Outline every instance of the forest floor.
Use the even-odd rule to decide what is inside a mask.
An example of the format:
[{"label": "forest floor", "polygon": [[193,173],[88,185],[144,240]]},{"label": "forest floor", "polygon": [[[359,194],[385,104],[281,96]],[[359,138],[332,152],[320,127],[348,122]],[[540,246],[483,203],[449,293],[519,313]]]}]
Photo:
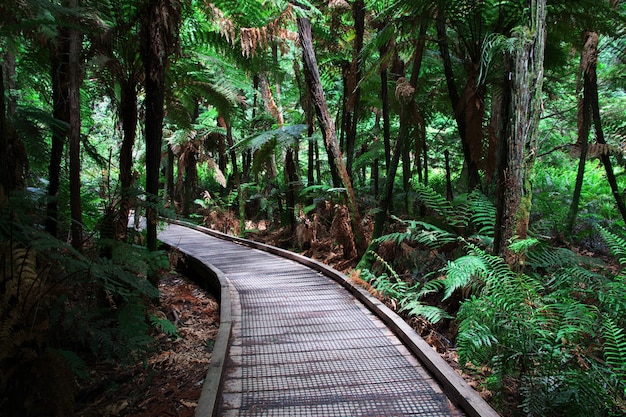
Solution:
[{"label": "forest floor", "polygon": [[180,273],[168,272],[161,279],[159,287],[161,295],[160,305],[154,307],[150,313],[162,318],[166,317],[177,326],[179,337],[170,337],[164,334],[156,335],[155,345],[144,360],[130,367],[102,364],[91,370],[91,378],[81,386],[79,397],[77,401],[75,416],[94,417],[140,416],[144,417],[163,416],[190,417],[194,415],[205,377],[210,362],[212,349],[219,325],[219,306],[216,299]]}]

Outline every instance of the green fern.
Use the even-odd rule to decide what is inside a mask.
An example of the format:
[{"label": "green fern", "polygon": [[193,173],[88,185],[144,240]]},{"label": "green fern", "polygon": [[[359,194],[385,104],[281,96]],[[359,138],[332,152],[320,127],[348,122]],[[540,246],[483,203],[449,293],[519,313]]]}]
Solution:
[{"label": "green fern", "polygon": [[618,327],[612,319],[608,317],[605,317],[602,333],[604,340],[604,355],[607,363],[612,369],[620,384],[623,389],[626,389],[626,335],[623,328]]},{"label": "green fern", "polygon": [[416,198],[417,202],[422,204],[435,213],[439,217],[447,220],[449,224],[456,226],[459,225],[457,213],[455,211],[451,203],[443,196],[431,188],[418,182],[415,187],[416,189]]},{"label": "green fern", "polygon": [[374,241],[378,243],[389,241],[399,244],[405,241],[409,241],[418,244],[423,245],[429,248],[436,249],[441,247],[447,244],[457,242],[457,235],[456,235],[431,224],[419,221],[408,221],[406,231],[393,233],[382,236]]},{"label": "green fern", "polygon": [[149,321],[153,327],[160,330],[168,336],[175,339],[180,337],[177,326],[166,318],[161,318],[155,315],[149,315]]},{"label": "green fern", "polygon": [[626,238],[617,235],[598,225],[598,229],[601,235],[609,247],[613,255],[617,257],[619,261],[622,266],[626,265]]},{"label": "green fern", "polygon": [[432,323],[438,323],[445,319],[451,319],[455,318],[440,307],[428,305],[421,302],[413,293],[412,297],[402,300],[400,311],[405,312],[411,316],[420,316]]}]

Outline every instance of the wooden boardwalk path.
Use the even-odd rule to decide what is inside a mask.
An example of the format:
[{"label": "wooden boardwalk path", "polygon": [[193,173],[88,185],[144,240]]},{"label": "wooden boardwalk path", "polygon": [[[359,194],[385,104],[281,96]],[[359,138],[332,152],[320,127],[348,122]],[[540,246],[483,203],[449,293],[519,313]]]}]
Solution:
[{"label": "wooden boardwalk path", "polygon": [[[315,269],[270,253],[232,242],[181,225],[170,225],[159,233],[159,239],[171,247],[177,248],[187,257],[187,261],[210,271],[221,282],[221,328],[213,353],[211,369],[208,374],[196,416],[290,416],[386,416],[498,416],[459,378],[453,382],[461,384],[461,392],[451,390],[449,382],[438,383],[394,332],[352,294],[368,295],[360,290],[349,292],[341,285]],[[442,372],[454,378],[455,374],[450,368]]]}]

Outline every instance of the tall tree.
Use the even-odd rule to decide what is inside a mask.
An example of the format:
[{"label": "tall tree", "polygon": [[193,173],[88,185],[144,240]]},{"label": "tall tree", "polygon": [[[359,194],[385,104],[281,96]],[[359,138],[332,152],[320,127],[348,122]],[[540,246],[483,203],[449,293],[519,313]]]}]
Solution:
[{"label": "tall tree", "polygon": [[153,251],[157,250],[157,232],[159,176],[161,157],[162,133],[164,113],[165,77],[170,55],[174,50],[176,42],[181,13],[180,6],[175,0],[146,0],[140,36],[140,50],[145,72],[145,129],[146,151],[146,196],[147,246],[149,250]]},{"label": "tall tree", "polygon": [[48,193],[46,227],[46,231],[56,237],[58,232],[58,194],[61,182],[61,165],[64,146],[67,139],[70,118],[69,95],[69,28],[60,26],[57,30],[57,37],[49,40],[51,70],[53,115],[55,122],[52,127],[52,133],[50,157],[48,173]]},{"label": "tall tree", "polygon": [[[69,43],[68,47],[69,73],[69,152],[70,174],[70,197],[71,227],[72,247],[80,249],[82,245],[82,222],[81,185],[81,157],[80,153],[81,133],[80,88],[82,82],[82,68],[81,64],[82,38],[78,23],[74,20],[69,30]],[[77,9],[79,6],[79,0],[69,0],[69,9]]]},{"label": "tall tree", "polygon": [[351,180],[346,169],[338,142],[335,127],[329,113],[320,79],[319,71],[313,45],[310,21],[303,17],[297,17],[299,39],[302,46],[305,78],[308,89],[315,108],[318,121],[327,149],[331,152],[341,180],[346,190],[348,207],[350,215],[354,238],[358,256],[362,256],[366,248],[366,242],[361,227],[361,218]]},{"label": "tall tree", "polygon": [[578,105],[578,117],[577,121],[578,135],[576,145],[580,152],[577,174],[574,191],[568,214],[566,229],[567,233],[571,235],[577,215],[581,195],[588,150],[588,138],[590,131],[592,118],[591,97],[591,93],[592,73],[595,77],[595,69],[597,58],[598,35],[594,32],[587,31],[584,35],[584,44],[580,56],[580,68],[582,76],[582,96],[579,100]]},{"label": "tall tree", "polygon": [[360,86],[362,75],[362,59],[361,55],[363,47],[365,28],[365,4],[363,0],[355,0],[352,7],[352,12],[354,23],[355,36],[353,50],[353,55],[351,63],[347,67],[347,74],[345,78],[346,87],[345,108],[344,116],[345,120],[344,124],[346,128],[345,134],[346,140],[346,168],[349,176],[352,178],[352,167],[355,154],[355,148],[359,115],[359,109],[361,90]]},{"label": "tall tree", "polygon": [[499,169],[497,214],[494,247],[505,259],[511,265],[515,264],[518,260],[515,254],[509,250],[509,244],[514,237],[525,238],[527,234],[532,200],[531,176],[537,151],[538,128],[542,105],[544,72],[543,67],[546,36],[546,0],[530,0],[528,24],[515,30],[516,44],[513,60],[511,95],[511,123],[501,150],[502,156]]}]

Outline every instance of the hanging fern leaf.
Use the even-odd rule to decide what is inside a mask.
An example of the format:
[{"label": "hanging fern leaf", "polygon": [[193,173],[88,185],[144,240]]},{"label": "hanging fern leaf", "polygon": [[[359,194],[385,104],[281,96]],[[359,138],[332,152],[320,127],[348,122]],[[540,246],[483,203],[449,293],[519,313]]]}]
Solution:
[{"label": "hanging fern leaf", "polygon": [[493,238],[495,231],[496,208],[492,202],[482,193],[476,190],[469,194],[467,201],[467,208],[470,214],[469,221],[476,227],[478,235],[486,236],[492,238]]},{"label": "hanging fern leaf", "polygon": [[305,124],[297,124],[295,125],[285,126],[277,129],[269,130],[243,140],[236,144],[234,148],[241,149],[246,148],[255,151],[260,149],[270,141],[275,141],[279,144],[291,145],[295,143],[295,141],[299,139],[306,130],[308,126]]}]

